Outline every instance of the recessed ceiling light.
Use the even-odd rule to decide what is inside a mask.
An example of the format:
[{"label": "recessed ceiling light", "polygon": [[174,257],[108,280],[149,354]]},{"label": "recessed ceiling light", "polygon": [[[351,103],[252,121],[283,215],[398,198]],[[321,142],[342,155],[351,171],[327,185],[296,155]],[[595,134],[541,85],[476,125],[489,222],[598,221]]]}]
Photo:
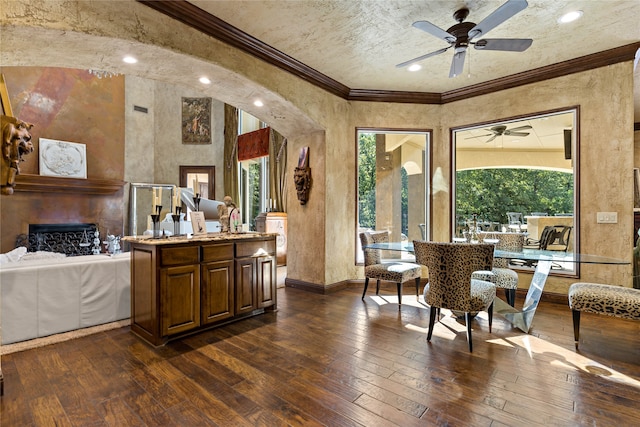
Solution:
[{"label": "recessed ceiling light", "polygon": [[211,83],[210,79],[207,79],[209,78],[203,76],[199,78],[199,81],[204,84],[209,84]]},{"label": "recessed ceiling light", "polygon": [[264,106],[263,102],[261,100],[257,100],[255,101],[254,102],[254,106],[260,107]]},{"label": "recessed ceiling light", "polygon": [[408,71],[413,72],[420,70],[422,67],[422,66],[418,64],[414,64],[408,67]]},{"label": "recessed ceiling light", "polygon": [[583,12],[579,10],[575,11],[572,11],[565,14],[561,16],[558,20],[559,23],[569,23],[574,21],[580,18],[583,14]]},{"label": "recessed ceiling light", "polygon": [[123,58],[123,62],[131,64],[137,63],[138,61],[135,57],[131,56],[126,56]]}]

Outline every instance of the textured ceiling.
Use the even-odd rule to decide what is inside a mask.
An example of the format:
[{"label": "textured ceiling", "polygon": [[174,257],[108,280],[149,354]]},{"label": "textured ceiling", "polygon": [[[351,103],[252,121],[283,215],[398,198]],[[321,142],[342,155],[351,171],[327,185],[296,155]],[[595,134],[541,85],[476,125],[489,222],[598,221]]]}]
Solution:
[{"label": "textured ceiling", "polygon": [[[505,0],[451,0],[447,1],[373,0],[306,1],[276,0],[217,1],[191,0],[192,4],[238,28],[242,31],[352,89],[361,89],[441,93],[640,41],[640,0],[578,0],[572,1],[530,0],[527,8],[488,33],[487,38],[532,38],[534,44],[523,53],[469,50],[463,75],[453,78],[448,77],[453,54],[452,49],[421,62],[422,70],[411,73],[394,65],[448,46],[446,42],[411,26],[414,21],[426,20],[445,30],[456,23],[452,15],[458,8],[467,7],[470,11],[467,21],[478,23],[501,5]],[[581,10],[585,13],[579,21],[560,25],[556,19],[569,10]],[[635,122],[640,122],[640,65],[635,72]]]}]

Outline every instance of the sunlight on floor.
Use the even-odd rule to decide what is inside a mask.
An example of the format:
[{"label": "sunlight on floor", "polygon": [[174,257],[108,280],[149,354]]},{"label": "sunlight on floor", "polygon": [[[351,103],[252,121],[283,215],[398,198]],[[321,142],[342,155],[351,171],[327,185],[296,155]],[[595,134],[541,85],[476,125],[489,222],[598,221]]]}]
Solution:
[{"label": "sunlight on floor", "polygon": [[558,367],[564,367],[570,370],[576,371],[580,371],[605,378],[618,383],[640,388],[640,381],[618,372],[608,367],[586,357],[573,350],[569,350],[531,335],[527,335],[523,334],[518,336],[488,340],[487,342],[492,344],[516,346],[524,348],[532,359],[537,354],[544,354],[548,357],[555,358],[549,364]]},{"label": "sunlight on floor", "polygon": [[[617,383],[629,385],[640,389],[640,381],[618,372],[608,367],[586,357],[576,352],[551,343],[532,335],[524,334],[518,336],[492,339],[485,341],[490,344],[514,348],[523,348],[532,360],[536,354],[545,354],[554,358],[549,364],[558,367],[562,367],[574,371],[580,371],[605,378]],[[447,310],[442,308],[440,320],[434,329],[433,334],[439,338],[451,341],[455,339],[457,335],[466,331],[465,322],[460,322]],[[398,296],[390,294],[380,295],[366,296],[378,306],[384,306],[390,304],[397,305]],[[403,295],[402,305],[428,309],[422,295],[416,300],[415,295]],[[412,324],[408,324],[404,326],[409,330],[424,334],[428,334],[428,326],[423,327]],[[481,312],[476,317],[484,322],[488,319],[486,312]]]}]

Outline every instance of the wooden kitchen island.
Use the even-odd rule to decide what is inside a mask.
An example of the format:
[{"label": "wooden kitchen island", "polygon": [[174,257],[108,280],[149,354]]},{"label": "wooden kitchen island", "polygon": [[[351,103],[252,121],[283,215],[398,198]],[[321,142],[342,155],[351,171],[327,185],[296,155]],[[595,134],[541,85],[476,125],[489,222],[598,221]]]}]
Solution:
[{"label": "wooden kitchen island", "polygon": [[163,345],[169,340],[250,316],[276,310],[276,234],[268,233],[209,233],[202,236],[179,236],[164,238],[125,237],[121,240],[130,243],[131,255],[131,331],[154,346]]}]

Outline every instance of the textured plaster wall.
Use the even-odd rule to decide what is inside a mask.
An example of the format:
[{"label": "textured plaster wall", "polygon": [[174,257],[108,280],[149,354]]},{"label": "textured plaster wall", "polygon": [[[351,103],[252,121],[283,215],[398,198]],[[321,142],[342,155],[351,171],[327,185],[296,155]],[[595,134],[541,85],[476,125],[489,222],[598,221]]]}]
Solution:
[{"label": "textured plaster wall", "polygon": [[[347,102],[286,73],[165,17],[136,2],[89,2],[47,1],[15,2],[0,0],[0,17],[3,47],[0,53],[1,62],[12,65],[34,65],[46,63],[52,66],[97,67],[175,85],[188,86],[221,101],[234,105],[270,124],[289,140],[288,157],[295,160],[301,147],[310,146],[310,163],[314,180],[309,203],[303,206],[298,204],[292,182],[293,164],[288,167],[290,185],[287,190],[289,237],[288,278],[325,285],[362,276],[362,268],[355,266],[355,127],[433,130],[433,159],[434,185],[432,224],[434,240],[448,240],[450,227],[450,195],[448,189],[450,166],[449,127],[580,104],[582,117],[581,200],[582,225],[580,230],[582,250],[631,259],[631,229],[633,146],[632,66],[630,62],[441,106],[356,102]],[[585,266],[583,278],[629,285],[630,267]],[[595,211],[618,211],[619,224],[605,226],[595,224]],[[154,145],[154,178],[169,178],[162,162]],[[141,62],[132,68],[121,63],[120,56],[125,52],[137,54]],[[214,81],[210,88],[201,88],[195,81],[204,72]],[[549,290],[563,292],[570,280],[550,283]],[[268,108],[258,109],[252,105],[258,95]],[[105,54],[104,45],[118,55]],[[154,108],[161,103],[155,93]],[[57,49],[50,48],[53,39]]]},{"label": "textured plaster wall", "polygon": [[211,125],[212,144],[182,144],[182,97],[197,98],[204,97],[202,92],[186,86],[155,82],[154,114],[157,125],[153,128],[154,142],[154,182],[179,185],[179,166],[215,166],[215,198],[220,201],[224,196],[223,175],[224,153],[224,103],[212,98]]}]

